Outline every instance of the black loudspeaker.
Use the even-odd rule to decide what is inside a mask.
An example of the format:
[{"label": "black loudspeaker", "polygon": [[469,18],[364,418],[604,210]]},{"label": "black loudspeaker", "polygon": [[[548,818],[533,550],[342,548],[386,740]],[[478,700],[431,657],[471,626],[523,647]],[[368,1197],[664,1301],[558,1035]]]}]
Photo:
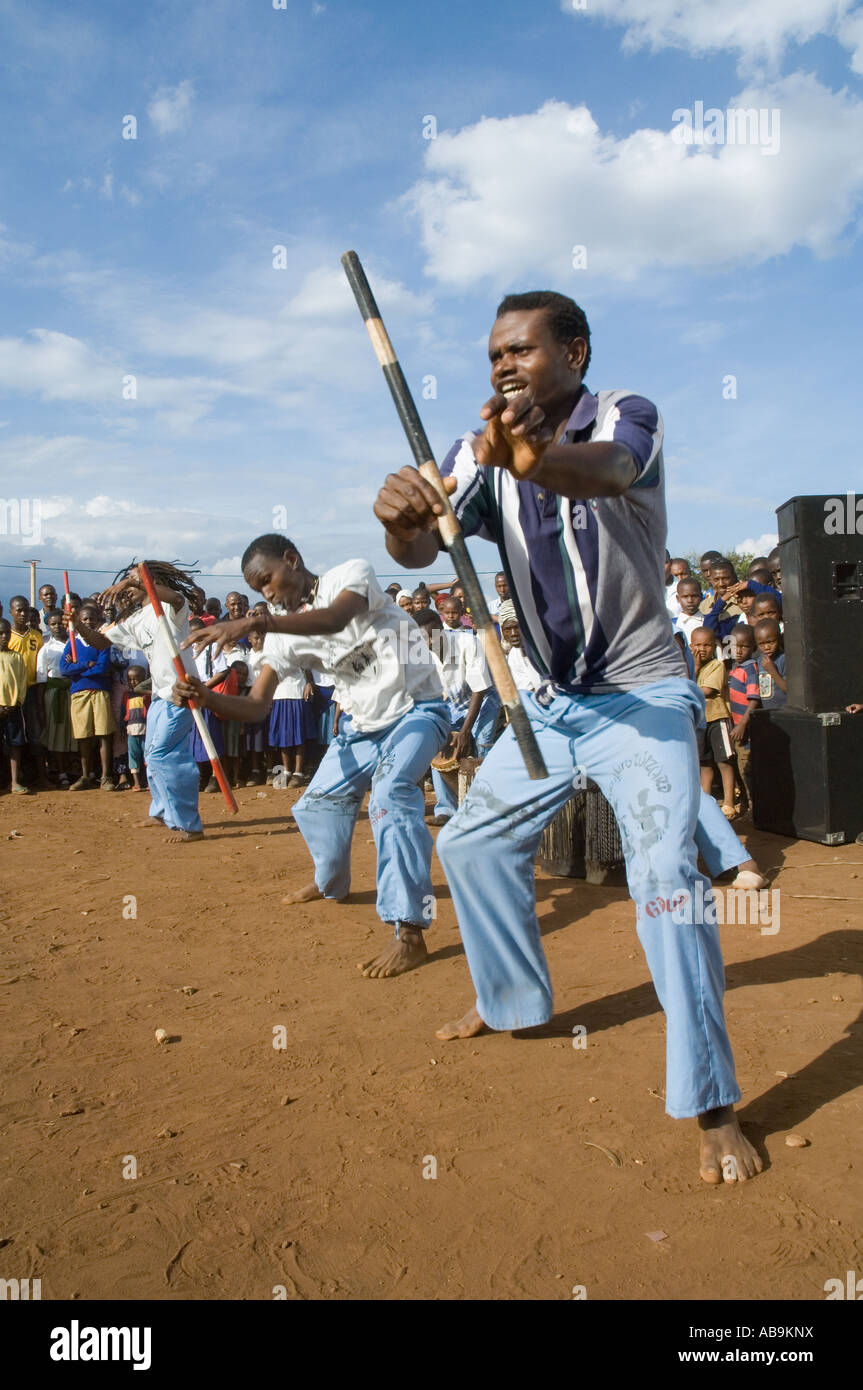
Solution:
[{"label": "black loudspeaker", "polygon": [[782,576],[782,593],[788,706],[814,713],[842,711],[849,703],[863,702],[863,499],[844,493],[838,496],[807,496],[791,498],[777,510]]},{"label": "black loudspeaker", "polygon": [[816,714],[784,707],[777,710],[755,710],[750,721],[750,771],[753,793],[753,822],[758,829],[835,846],[853,841],[863,829],[863,714],[831,713]]}]

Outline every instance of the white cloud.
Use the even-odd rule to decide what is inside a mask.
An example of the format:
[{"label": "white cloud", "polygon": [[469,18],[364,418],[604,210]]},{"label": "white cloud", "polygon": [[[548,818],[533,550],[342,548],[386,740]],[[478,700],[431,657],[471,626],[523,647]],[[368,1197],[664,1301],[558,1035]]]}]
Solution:
[{"label": "white cloud", "polygon": [[738,53],[742,59],[777,63],[789,42],[803,43],[821,33],[838,35],[841,41],[851,46],[847,34],[847,18],[857,0],[588,0],[583,8],[568,0],[562,0],[561,8],[580,22],[597,17],[625,28],[623,47],[630,51],[647,46],[655,50],[671,46],[703,54],[727,49]]},{"label": "white cloud", "polygon": [[183,128],[189,120],[194,94],[193,83],[186,78],[175,87],[164,87],[158,90],[148,106],[148,115],[158,134],[165,135],[173,133]]},{"label": "white cloud", "polygon": [[851,68],[858,74],[863,75],[863,6],[848,16],[840,26],[839,35],[841,42],[851,50]]},{"label": "white cloud", "polygon": [[642,129],[621,138],[603,134],[589,110],[552,100],[531,114],[485,119],[428,143],[426,175],[405,195],[405,204],[419,219],[429,275],[457,289],[488,278],[500,287],[537,278],[577,292],[586,272],[573,269],[573,247],[586,246],[588,279],[632,280],[649,269],[722,269],[755,264],[803,245],[821,256],[835,251],[863,192],[863,103],[845,92],[833,93],[810,75],[795,74],[774,83],[749,87],[727,103],[729,107],[781,109],[780,153],[766,158],[755,145],[686,146],[674,138],[670,110],[668,130]]},{"label": "white cloud", "polygon": [[680,339],[681,343],[706,349],[716,344],[727,330],[727,326],[719,322],[706,320],[691,323],[681,332]]},{"label": "white cloud", "polygon": [[774,533],[764,533],[756,539],[748,538],[742,540],[735,545],[734,549],[737,554],[762,555],[769,555],[770,551],[778,544],[778,535]]},{"label": "white cloud", "polygon": [[96,353],[83,341],[53,330],[33,329],[23,338],[0,338],[0,388],[10,393],[38,397],[47,402],[76,402],[115,410],[121,423],[136,411],[153,412],[161,428],[183,434],[214,409],[221,397],[230,396],[255,397],[262,393],[253,386],[235,383],[223,378],[196,376],[170,377],[132,370],[135,364],[112,362]]}]

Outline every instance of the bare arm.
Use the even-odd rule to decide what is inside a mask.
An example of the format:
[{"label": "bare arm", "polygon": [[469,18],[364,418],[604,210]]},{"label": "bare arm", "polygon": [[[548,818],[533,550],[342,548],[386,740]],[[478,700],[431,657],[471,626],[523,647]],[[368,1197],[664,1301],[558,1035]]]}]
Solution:
[{"label": "bare arm", "polygon": [[270,667],[264,664],[249,696],[228,696],[214,692],[198,679],[190,676],[184,681],[176,681],[173,688],[173,704],[182,705],[192,698],[200,708],[211,710],[225,719],[253,723],[258,723],[268,715],[272,707],[274,693],[278,684],[278,677]]},{"label": "bare arm", "polygon": [[256,613],[240,619],[216,624],[192,634],[181,644],[182,648],[193,647],[198,654],[206,645],[214,644],[216,654],[222,650],[226,642],[248,636],[252,632],[274,632],[300,636],[332,635],[343,630],[352,620],[368,610],[368,598],[349,590],[342,590],[330,605],[324,608],[286,614]]}]

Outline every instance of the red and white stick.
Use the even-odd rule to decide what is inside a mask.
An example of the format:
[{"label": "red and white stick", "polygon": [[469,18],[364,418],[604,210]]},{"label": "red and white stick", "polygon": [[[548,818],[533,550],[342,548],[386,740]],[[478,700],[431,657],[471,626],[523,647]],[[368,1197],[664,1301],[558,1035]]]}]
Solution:
[{"label": "red and white stick", "polygon": [[[185,680],[188,674],[181,657],[172,631],[164,612],[146,563],[140,562],[136,567],[160,625],[160,629],[171,653],[173,664],[179,680]],[[221,762],[202,712],[191,699],[189,704],[199,733],[225,801],[230,811],[235,814],[239,809],[225,774]]]},{"label": "red and white stick", "polygon": [[73,662],[77,662],[76,639],[74,629],[71,619],[70,596],[68,572],[64,570],[63,575],[65,599],[65,608],[67,620],[68,639],[70,646],[70,654]]}]

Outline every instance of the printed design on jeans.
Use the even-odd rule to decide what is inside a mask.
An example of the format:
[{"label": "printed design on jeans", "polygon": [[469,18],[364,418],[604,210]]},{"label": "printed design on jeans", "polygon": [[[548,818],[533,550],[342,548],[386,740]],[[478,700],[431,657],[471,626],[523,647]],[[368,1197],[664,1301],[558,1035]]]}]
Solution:
[{"label": "printed design on jeans", "polygon": [[638,793],[637,806],[629,805],[629,811],[642,833],[639,842],[639,849],[646,854],[662,837],[669,824],[670,810],[662,804],[650,804],[647,799],[650,794],[649,788],[643,788]]},{"label": "printed design on jeans", "polygon": [[534,823],[541,812],[541,806],[538,799],[529,802],[521,807],[514,807],[497,797],[489,784],[475,779],[465,800],[452,818],[452,827],[464,830],[474,826],[484,826],[494,822],[496,835],[506,838],[520,838],[515,834],[525,823]]},{"label": "printed design on jeans", "polygon": [[340,792],[308,790],[298,804],[298,808],[303,811],[314,812],[338,813],[355,817],[362,800],[362,794],[351,790]]},{"label": "printed design on jeans", "polygon": [[390,749],[381,758],[376,767],[372,778],[371,785],[373,787],[383,778],[389,775],[394,769],[396,762],[396,753],[394,749]]},{"label": "printed design on jeans", "polygon": [[616,782],[623,780],[624,774],[634,768],[640,769],[653,783],[657,791],[662,794],[667,794],[671,789],[671,783],[658,759],[649,753],[643,751],[635,754],[630,758],[623,760],[612,769],[612,780]]}]

